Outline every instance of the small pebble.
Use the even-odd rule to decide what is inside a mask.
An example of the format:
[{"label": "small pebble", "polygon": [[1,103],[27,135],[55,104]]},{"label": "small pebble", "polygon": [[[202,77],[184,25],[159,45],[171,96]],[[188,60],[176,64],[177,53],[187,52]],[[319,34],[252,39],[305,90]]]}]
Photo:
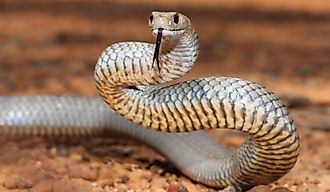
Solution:
[{"label": "small pebble", "polygon": [[24,179],[25,178],[15,177],[8,177],[10,178],[6,178],[2,185],[8,189],[28,189],[32,187],[33,186],[31,182]]},{"label": "small pebble", "polygon": [[68,168],[68,175],[72,178],[80,178],[81,176],[81,170],[79,165],[77,164],[69,164],[67,170]]},{"label": "small pebble", "polygon": [[129,171],[134,171],[136,169],[136,165],[132,164],[130,164],[126,163],[128,164],[123,164],[123,168]]},{"label": "small pebble", "polygon": [[282,187],[279,187],[274,189],[273,188],[272,192],[292,192],[292,191],[286,188]]},{"label": "small pebble", "polygon": [[175,181],[173,183],[172,181],[169,185],[167,192],[186,192],[188,191],[182,184]]},{"label": "small pebble", "polygon": [[82,166],[84,167],[81,167],[81,178],[86,179],[84,180],[95,181],[98,177],[98,170],[96,169],[92,169],[86,166]]},{"label": "small pebble", "polygon": [[70,155],[69,159],[73,161],[78,163],[82,161],[82,159],[83,159],[81,155],[77,153],[74,153]]},{"label": "small pebble", "polygon": [[120,183],[126,183],[130,180],[129,176],[125,175],[121,177],[120,178]]},{"label": "small pebble", "polygon": [[257,186],[251,189],[250,192],[271,192],[271,188],[268,186],[264,185],[261,185]]},{"label": "small pebble", "polygon": [[110,168],[106,166],[102,167],[101,167],[99,171],[99,179],[101,180],[108,179],[112,179],[113,177],[113,175]]},{"label": "small pebble", "polygon": [[44,179],[42,180],[33,187],[33,191],[42,192],[53,192],[53,184],[54,180],[52,179]]}]

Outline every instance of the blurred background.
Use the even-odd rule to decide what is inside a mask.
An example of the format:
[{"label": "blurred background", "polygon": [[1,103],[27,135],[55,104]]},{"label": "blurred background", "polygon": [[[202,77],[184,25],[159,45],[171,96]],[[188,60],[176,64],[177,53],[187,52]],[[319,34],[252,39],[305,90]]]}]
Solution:
[{"label": "blurred background", "polygon": [[[0,95],[31,95],[44,94],[67,95],[97,95],[94,85],[93,72],[95,63],[102,51],[109,45],[119,41],[154,41],[146,22],[152,10],[168,11],[170,10],[182,12],[189,16],[200,38],[200,52],[198,61],[191,72],[183,80],[206,76],[232,76],[250,80],[266,86],[280,96],[289,108],[297,123],[302,137],[302,156],[294,170],[285,178],[279,181],[277,185],[300,191],[308,190],[321,191],[329,190],[330,171],[329,156],[330,133],[325,129],[330,129],[330,4],[328,0],[271,0],[267,1],[259,0],[202,0],[156,0],[46,0],[0,0]],[[43,146],[43,140],[38,140],[33,144]],[[6,145],[16,145],[8,141],[1,141]],[[6,171],[0,178],[6,178]],[[13,170],[3,168],[9,172]],[[0,153],[6,153],[6,149]]]}]

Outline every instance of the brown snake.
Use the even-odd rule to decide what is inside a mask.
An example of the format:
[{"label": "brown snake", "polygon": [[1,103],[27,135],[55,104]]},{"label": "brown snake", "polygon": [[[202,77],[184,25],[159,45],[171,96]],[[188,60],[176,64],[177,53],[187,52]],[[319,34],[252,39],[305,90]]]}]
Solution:
[{"label": "brown snake", "polygon": [[[179,170],[192,179],[210,186],[222,188],[228,186],[232,186],[238,191],[246,190],[258,184],[267,184],[285,175],[296,163],[299,152],[299,137],[295,126],[285,107],[273,93],[261,86],[242,79],[227,77],[213,77],[197,79],[170,85],[165,84],[186,74],[192,67],[197,57],[198,49],[198,39],[189,19],[185,15],[175,12],[152,12],[148,22],[153,34],[158,36],[157,45],[141,42],[120,42],[107,47],[98,60],[94,74],[98,90],[105,101],[112,109],[107,108],[99,98],[75,97],[36,96],[30,97],[0,97],[0,132],[4,134],[66,135],[96,135],[108,130],[120,132],[138,139],[155,148],[170,160]],[[212,140],[208,135],[200,130],[218,128],[237,130],[247,134],[248,138],[240,147],[231,151]],[[126,118],[121,118],[117,113]]]}]

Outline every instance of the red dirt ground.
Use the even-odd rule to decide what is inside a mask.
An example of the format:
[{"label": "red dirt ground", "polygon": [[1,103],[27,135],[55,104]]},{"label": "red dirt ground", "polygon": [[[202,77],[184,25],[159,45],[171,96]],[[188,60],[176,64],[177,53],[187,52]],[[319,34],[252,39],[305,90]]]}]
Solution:
[{"label": "red dirt ground", "polygon": [[[131,40],[150,41],[154,40],[147,26],[147,19],[150,11],[162,5],[169,10],[176,10],[186,13],[191,19],[199,35],[201,43],[199,59],[192,71],[184,79],[208,76],[233,76],[251,80],[264,85],[279,95],[287,105],[298,126],[301,139],[301,154],[296,166],[284,177],[269,186],[259,186],[251,191],[330,191],[330,131],[325,131],[330,129],[330,23],[329,4],[324,1],[282,1],[278,3],[254,0],[249,2],[237,0],[231,2],[206,0],[204,5],[199,6],[198,1],[192,1],[190,5],[173,1],[159,1],[157,5],[151,1],[105,1],[101,0],[91,1],[86,0],[52,1],[33,0],[19,1],[0,0],[0,94],[5,95],[36,95],[45,94],[68,95],[97,95],[94,87],[93,68],[96,60],[105,47],[115,42]],[[7,138],[1,137],[0,142],[0,191],[22,192],[27,191],[45,192],[52,191],[91,191],[96,192],[113,191],[218,191],[192,181],[181,174],[159,154],[140,143],[124,139],[100,138]],[[226,137],[211,133],[234,148],[242,141],[242,136],[236,134]]]}]

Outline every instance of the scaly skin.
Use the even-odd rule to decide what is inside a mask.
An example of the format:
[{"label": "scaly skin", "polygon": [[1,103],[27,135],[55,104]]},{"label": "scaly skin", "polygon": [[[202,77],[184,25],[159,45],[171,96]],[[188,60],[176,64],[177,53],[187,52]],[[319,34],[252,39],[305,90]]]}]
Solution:
[{"label": "scaly skin", "polygon": [[[226,77],[213,77],[198,79],[171,85],[157,85],[170,82],[186,74],[192,67],[197,57],[198,47],[198,38],[188,18],[182,14],[174,12],[153,12],[149,20],[149,25],[155,36],[161,27],[162,33],[159,56],[159,63],[153,62],[155,45],[141,42],[125,42],[117,43],[107,48],[100,57],[95,68],[95,77],[98,90],[105,101],[113,110],[106,108],[99,99],[79,97],[0,97],[0,106],[5,106],[0,109],[0,123],[2,133],[14,133],[23,132],[29,134],[95,134],[110,130],[123,133],[143,141],[156,149],[166,156],[179,170],[192,179],[210,186],[222,188],[228,186],[233,186],[237,191],[246,190],[256,185],[269,183],[283,176],[294,166],[298,156],[299,148],[299,138],[294,124],[285,107],[274,94],[265,88],[254,83],[236,78]],[[216,143],[206,134],[199,130],[216,128],[233,129],[246,133],[249,137],[238,149],[231,151]],[[120,117],[116,112],[129,120]]]}]

